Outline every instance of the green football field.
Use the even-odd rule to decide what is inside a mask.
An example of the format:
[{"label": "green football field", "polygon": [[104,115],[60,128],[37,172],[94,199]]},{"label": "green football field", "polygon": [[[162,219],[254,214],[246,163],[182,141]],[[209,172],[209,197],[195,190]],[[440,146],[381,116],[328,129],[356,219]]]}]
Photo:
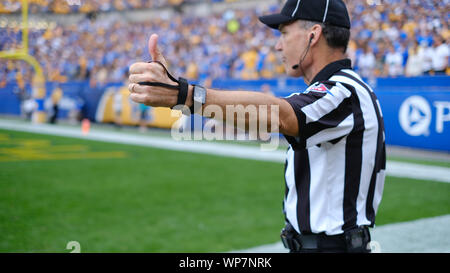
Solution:
[{"label": "green football field", "polygon": [[[79,241],[82,252],[220,252],[253,247],[278,241],[279,232],[283,225],[282,202],[284,191],[283,164],[172,151],[129,145],[114,144],[70,138],[0,130],[0,252],[70,252],[66,248],[68,241]],[[377,225],[406,221],[427,217],[450,214],[450,184],[403,178],[387,177],[383,197],[377,218]],[[449,162],[427,162],[411,159],[415,162],[450,167]],[[403,158],[390,158],[400,162]]]}]

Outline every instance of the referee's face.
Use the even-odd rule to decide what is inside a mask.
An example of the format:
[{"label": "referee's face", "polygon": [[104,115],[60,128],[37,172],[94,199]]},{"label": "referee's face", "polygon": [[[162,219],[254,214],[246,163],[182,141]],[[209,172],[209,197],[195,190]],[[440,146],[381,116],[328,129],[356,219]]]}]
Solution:
[{"label": "referee's face", "polygon": [[[298,21],[288,24],[284,24],[280,25],[279,30],[281,33],[280,37],[275,47],[276,50],[281,53],[281,57],[285,68],[286,74],[292,77],[299,77],[304,76],[301,68],[293,69],[293,66],[298,64],[303,57],[306,51],[308,43],[308,31],[302,28],[298,25]],[[302,63],[303,69],[305,67],[307,57]]]}]

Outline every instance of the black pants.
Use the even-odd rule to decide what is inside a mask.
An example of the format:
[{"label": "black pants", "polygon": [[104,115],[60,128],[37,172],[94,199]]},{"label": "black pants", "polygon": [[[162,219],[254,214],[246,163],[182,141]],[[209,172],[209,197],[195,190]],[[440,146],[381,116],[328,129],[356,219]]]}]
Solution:
[{"label": "black pants", "polygon": [[59,110],[59,106],[58,105],[54,105],[53,107],[53,111],[52,115],[50,119],[50,123],[53,124],[55,124],[56,123]]}]

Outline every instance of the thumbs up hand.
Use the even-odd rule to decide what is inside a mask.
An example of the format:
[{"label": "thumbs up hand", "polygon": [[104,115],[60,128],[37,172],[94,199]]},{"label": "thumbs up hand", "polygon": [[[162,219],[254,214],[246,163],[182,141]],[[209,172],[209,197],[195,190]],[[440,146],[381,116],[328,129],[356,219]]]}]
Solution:
[{"label": "thumbs up hand", "polygon": [[[132,64],[129,70],[129,91],[131,92],[130,97],[133,101],[156,107],[173,107],[177,102],[178,90],[176,90],[159,86],[154,86],[140,85],[139,82],[155,82],[164,83],[170,85],[177,85],[177,83],[171,80],[168,76],[163,66],[157,63],[152,63],[139,62]],[[161,63],[167,68],[167,63],[165,59],[157,45],[158,39],[158,34],[154,34],[149,38],[148,49],[153,61],[157,61]]]}]

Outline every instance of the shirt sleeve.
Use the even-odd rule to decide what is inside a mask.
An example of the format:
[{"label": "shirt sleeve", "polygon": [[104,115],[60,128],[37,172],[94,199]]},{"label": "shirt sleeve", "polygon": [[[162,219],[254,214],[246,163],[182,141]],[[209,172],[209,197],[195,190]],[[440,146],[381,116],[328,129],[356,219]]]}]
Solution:
[{"label": "shirt sleeve", "polygon": [[299,131],[299,136],[291,136],[285,135],[286,140],[290,143],[294,150],[299,150],[307,148],[327,142],[334,144],[350,133],[353,127],[352,101],[352,93],[343,86],[338,83],[329,89],[324,90],[323,86],[320,91],[310,91],[305,93],[292,95],[284,99],[292,106],[297,118]]}]

